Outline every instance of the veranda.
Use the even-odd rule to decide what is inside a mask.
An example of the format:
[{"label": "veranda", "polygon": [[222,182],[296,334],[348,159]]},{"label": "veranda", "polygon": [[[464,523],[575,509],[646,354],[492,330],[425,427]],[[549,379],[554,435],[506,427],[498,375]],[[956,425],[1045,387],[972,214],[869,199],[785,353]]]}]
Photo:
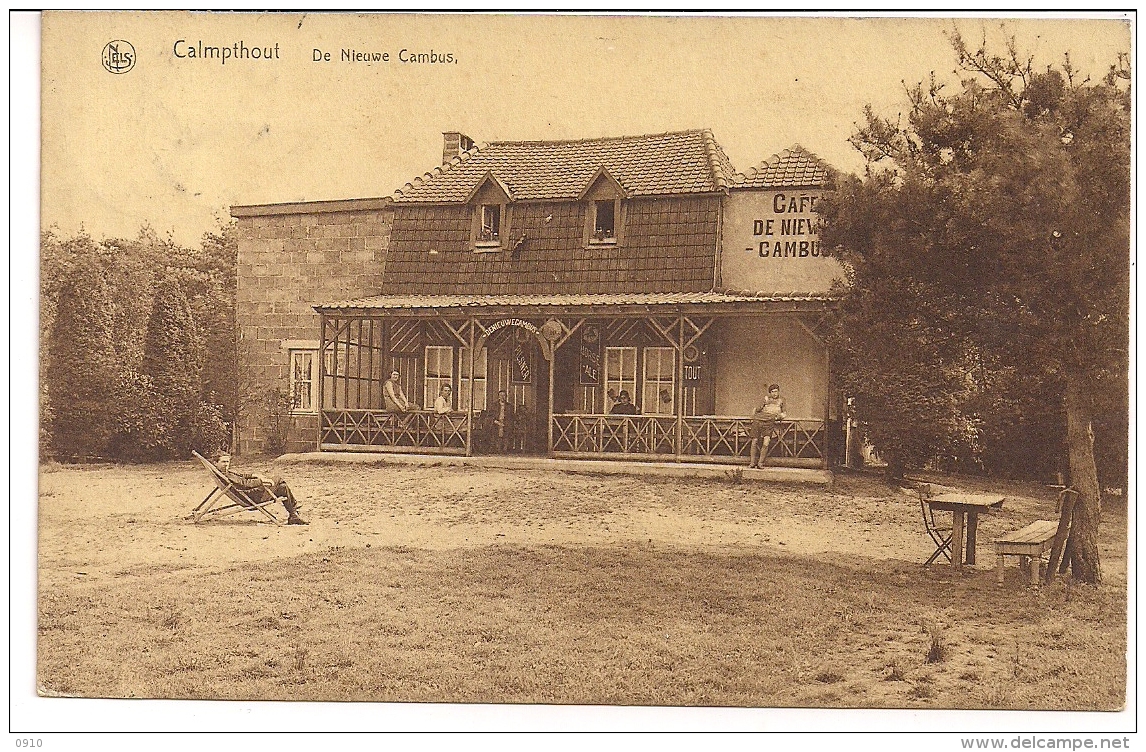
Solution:
[{"label": "veranda", "polygon": [[[753,347],[737,336],[742,327],[798,327],[813,344],[810,362],[802,365],[823,396],[818,415],[793,410],[769,452],[770,463],[799,467],[828,467],[828,421],[832,413],[826,349],[816,332],[831,301],[821,297],[768,298],[710,293],[648,295],[516,296],[497,298],[383,296],[321,306],[318,393],[320,450],[391,452],[468,455],[491,453],[544,454],[555,458],[748,463],[750,409],[722,415],[719,408],[730,404],[728,382],[751,380],[741,353]],[[383,385],[393,370],[413,407],[408,413],[390,412],[383,407]],[[622,391],[629,393],[640,414],[620,415],[609,413]],[[434,400],[446,384],[452,388],[448,413],[434,412]],[[510,406],[512,426],[495,426],[499,397]]]}]

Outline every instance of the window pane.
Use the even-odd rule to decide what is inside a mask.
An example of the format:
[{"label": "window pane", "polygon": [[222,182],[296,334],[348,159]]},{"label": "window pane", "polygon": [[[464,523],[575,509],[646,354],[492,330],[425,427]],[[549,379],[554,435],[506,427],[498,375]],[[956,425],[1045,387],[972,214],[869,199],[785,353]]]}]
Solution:
[{"label": "window pane", "polygon": [[645,414],[673,414],[675,401],[675,352],[673,348],[661,347],[644,348],[644,381],[642,389],[642,409]]},{"label": "window pane", "polygon": [[426,346],[425,351],[425,375],[424,384],[423,407],[428,408],[432,407],[443,385],[452,385],[453,347],[444,346]]},{"label": "window pane", "polygon": [[613,200],[595,201],[595,234],[598,239],[611,238],[614,236],[615,226],[615,204]]},{"label": "window pane", "polygon": [[[476,373],[473,386],[474,394],[474,411],[482,411],[486,409],[486,378],[488,351],[482,347],[477,353],[474,369]],[[460,357],[459,369],[461,376],[460,380],[459,405],[459,410],[468,410],[470,395],[470,348],[464,346],[460,351]]]},{"label": "window pane", "polygon": [[482,235],[481,239],[485,240],[498,239],[500,228],[500,205],[482,205]]},{"label": "window pane", "polygon": [[606,347],[606,370],[604,411],[608,412],[622,391],[627,391],[632,399],[636,399],[636,347]]},{"label": "window pane", "polygon": [[313,386],[314,375],[315,351],[291,350],[290,355],[290,387],[291,407],[292,411],[305,412],[310,412],[314,410]]}]

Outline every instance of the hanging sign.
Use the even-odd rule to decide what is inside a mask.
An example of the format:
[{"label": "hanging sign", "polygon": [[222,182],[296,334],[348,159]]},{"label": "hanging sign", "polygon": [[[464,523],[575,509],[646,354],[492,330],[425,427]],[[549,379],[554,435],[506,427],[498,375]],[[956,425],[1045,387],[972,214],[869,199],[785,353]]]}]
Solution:
[{"label": "hanging sign", "polygon": [[531,383],[531,368],[529,354],[527,346],[519,343],[514,343],[511,367],[512,374],[511,383],[516,384],[527,384]]},{"label": "hanging sign", "polygon": [[601,342],[599,325],[593,324],[586,324],[581,328],[580,347],[580,375],[579,384],[589,386],[595,386],[600,384],[601,370]]}]

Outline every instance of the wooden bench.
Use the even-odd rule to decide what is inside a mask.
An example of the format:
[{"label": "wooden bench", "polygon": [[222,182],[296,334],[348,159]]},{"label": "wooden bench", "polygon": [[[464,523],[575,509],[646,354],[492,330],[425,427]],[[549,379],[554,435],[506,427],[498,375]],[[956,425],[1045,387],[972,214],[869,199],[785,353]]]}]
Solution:
[{"label": "wooden bench", "polygon": [[1040,572],[1043,556],[1049,551],[1059,525],[1058,521],[1038,520],[995,541],[997,564],[996,568],[998,585],[1002,585],[1004,581],[1004,562],[1006,556],[1018,556],[1020,560],[1020,572],[1025,573],[1032,585],[1038,584],[1040,580]]}]

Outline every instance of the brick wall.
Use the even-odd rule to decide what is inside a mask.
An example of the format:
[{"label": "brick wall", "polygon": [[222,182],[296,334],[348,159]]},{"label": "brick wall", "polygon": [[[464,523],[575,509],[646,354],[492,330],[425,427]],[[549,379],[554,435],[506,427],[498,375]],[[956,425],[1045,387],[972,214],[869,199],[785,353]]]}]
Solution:
[{"label": "brick wall", "polygon": [[[240,330],[240,374],[244,408],[239,423],[239,452],[243,453],[262,452],[272,421],[266,398],[271,390],[289,393],[289,355],[283,343],[319,340],[319,318],[311,306],[379,293],[393,218],[387,200],[353,202],[372,207],[328,211],[335,202],[312,206],[234,207],[232,213],[239,224],[237,319]],[[317,445],[317,415],[297,415],[288,417],[287,451],[312,451]]]}]

